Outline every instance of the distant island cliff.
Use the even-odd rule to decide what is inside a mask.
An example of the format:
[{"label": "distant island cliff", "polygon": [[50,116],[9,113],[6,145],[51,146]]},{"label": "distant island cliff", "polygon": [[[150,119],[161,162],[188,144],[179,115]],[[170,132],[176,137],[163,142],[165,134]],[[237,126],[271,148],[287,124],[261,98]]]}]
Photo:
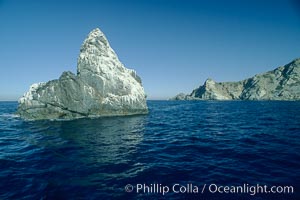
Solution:
[{"label": "distant island cliff", "polygon": [[255,75],[255,76],[241,81],[235,82],[216,82],[210,78],[206,80],[204,84],[198,88],[194,89],[191,94],[188,95],[181,93],[170,99],[171,100],[300,100],[300,57],[287,64],[265,73]]}]

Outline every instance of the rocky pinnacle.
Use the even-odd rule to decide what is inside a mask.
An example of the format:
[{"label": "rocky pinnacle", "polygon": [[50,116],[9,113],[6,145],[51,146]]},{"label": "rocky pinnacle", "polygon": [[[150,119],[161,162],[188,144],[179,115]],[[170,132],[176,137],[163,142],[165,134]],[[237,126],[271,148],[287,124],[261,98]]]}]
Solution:
[{"label": "rocky pinnacle", "polygon": [[59,79],[53,80],[46,83],[40,83],[34,84],[30,87],[29,91],[20,98],[17,112],[23,119],[71,119],[85,117],[116,116],[140,114],[146,114],[148,110],[146,103],[146,96],[142,84],[141,79],[134,70],[126,68],[119,60],[115,52],[110,46],[108,41],[100,29],[97,28],[90,32],[88,36],[84,41],[81,47],[77,63],[77,76],[71,72],[63,72]]}]

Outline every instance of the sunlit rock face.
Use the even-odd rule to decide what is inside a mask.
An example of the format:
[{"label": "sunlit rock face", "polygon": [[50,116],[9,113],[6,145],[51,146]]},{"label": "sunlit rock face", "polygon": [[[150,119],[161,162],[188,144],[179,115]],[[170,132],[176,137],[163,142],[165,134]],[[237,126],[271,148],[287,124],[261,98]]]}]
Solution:
[{"label": "sunlit rock face", "polygon": [[186,95],[180,94],[171,99],[174,100],[300,100],[300,59],[297,59],[284,66],[276,68],[275,70],[271,71],[261,74],[256,75],[251,78],[236,82],[216,82],[211,79],[207,79],[203,85],[196,89],[192,91],[191,95]]},{"label": "sunlit rock face", "polygon": [[142,84],[141,79],[134,70],[128,69],[120,62],[115,52],[110,46],[108,41],[103,33],[97,28],[90,33],[81,46],[80,53],[77,64],[77,76],[71,72],[63,72],[59,79],[50,81],[46,83],[33,84],[28,91],[19,101],[19,105],[17,113],[23,118],[28,119],[69,119],[85,117],[115,116],[141,114],[146,114],[148,110],[146,103],[146,96]]}]

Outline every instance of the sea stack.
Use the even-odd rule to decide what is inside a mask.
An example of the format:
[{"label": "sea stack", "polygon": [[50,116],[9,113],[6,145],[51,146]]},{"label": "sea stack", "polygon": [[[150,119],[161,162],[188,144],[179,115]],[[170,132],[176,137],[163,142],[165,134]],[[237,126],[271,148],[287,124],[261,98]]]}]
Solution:
[{"label": "sea stack", "polygon": [[19,104],[17,112],[22,118],[31,120],[50,119],[72,119],[86,117],[117,116],[141,114],[147,114],[148,110],[146,102],[146,96],[143,88],[141,79],[134,70],[128,69],[119,61],[118,57],[114,51],[110,46],[108,41],[100,29],[97,28],[90,32],[88,36],[84,41],[81,47],[77,63],[77,76],[69,71],[63,72],[59,79],[50,81],[46,83],[37,83],[32,85],[27,93],[24,94],[19,100]]},{"label": "sea stack", "polygon": [[205,81],[205,83],[198,88],[194,89],[191,94],[185,95],[181,93],[171,99],[172,100],[300,100],[300,57],[287,64],[265,73],[255,75],[255,76],[241,81],[235,82],[216,82],[210,78]]}]

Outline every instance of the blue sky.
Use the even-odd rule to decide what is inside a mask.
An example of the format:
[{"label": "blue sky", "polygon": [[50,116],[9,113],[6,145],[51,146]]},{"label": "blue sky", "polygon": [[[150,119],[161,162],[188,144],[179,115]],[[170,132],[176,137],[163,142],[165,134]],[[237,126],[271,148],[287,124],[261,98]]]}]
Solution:
[{"label": "blue sky", "polygon": [[53,0],[49,1],[0,0],[0,100],[16,100],[26,91],[32,83],[46,81],[58,78],[62,72],[68,70],[76,73],[76,64],[81,44],[91,30],[98,27],[105,33],[112,47],[126,67],[135,69],[142,78],[144,87],[149,99],[165,99],[173,96],[180,92],[189,93],[210,77],[217,81],[237,81],[281,66],[300,56],[300,1],[278,0],[267,1],[257,0],[246,1],[228,0],[210,0],[205,1],[197,0],[127,0],[94,1],[90,0],[74,1]]}]

